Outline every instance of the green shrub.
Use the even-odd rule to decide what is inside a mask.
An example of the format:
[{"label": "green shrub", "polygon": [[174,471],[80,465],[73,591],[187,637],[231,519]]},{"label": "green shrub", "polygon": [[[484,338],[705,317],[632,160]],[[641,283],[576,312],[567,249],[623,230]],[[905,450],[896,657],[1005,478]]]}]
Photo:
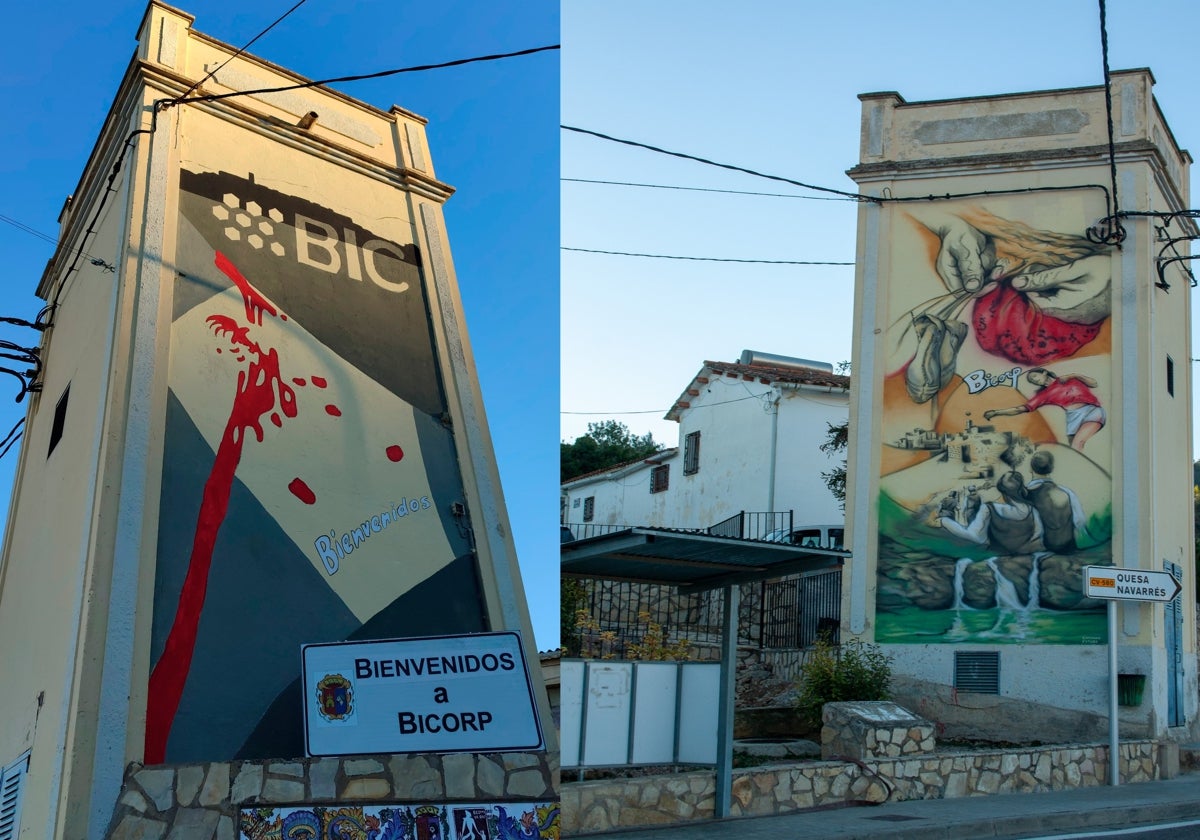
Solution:
[{"label": "green shrub", "polygon": [[797,705],[802,716],[809,725],[820,728],[823,704],[831,702],[887,700],[891,698],[892,657],[885,654],[879,646],[855,640],[838,647],[821,640],[810,650],[802,667]]}]

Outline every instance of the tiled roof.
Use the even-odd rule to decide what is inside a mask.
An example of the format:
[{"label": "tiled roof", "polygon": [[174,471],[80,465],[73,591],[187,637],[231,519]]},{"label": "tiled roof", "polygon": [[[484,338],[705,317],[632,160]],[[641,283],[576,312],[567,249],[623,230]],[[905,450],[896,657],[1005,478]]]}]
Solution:
[{"label": "tiled roof", "polygon": [[663,448],[650,455],[606,467],[579,475],[563,481],[563,485],[571,484],[582,480],[620,471],[646,463],[657,463],[662,460],[674,456],[678,451],[677,447]]},{"label": "tiled roof", "polygon": [[778,383],[808,385],[848,391],[851,377],[811,368],[796,368],[746,364],[706,360],[703,367],[686,389],[682,392],[665,418],[678,421],[682,410],[690,407],[690,398],[698,395],[713,376],[772,384]]}]

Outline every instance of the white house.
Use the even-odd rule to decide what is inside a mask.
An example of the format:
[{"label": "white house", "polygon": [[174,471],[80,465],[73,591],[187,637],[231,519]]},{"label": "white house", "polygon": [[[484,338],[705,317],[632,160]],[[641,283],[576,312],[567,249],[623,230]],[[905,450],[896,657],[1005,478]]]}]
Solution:
[{"label": "white house", "polygon": [[[829,425],[843,424],[848,418],[849,377],[833,373],[830,364],[746,351],[737,363],[707,361],[682,391],[666,417],[679,423],[678,445],[640,460],[604,469],[562,483],[563,521],[579,537],[605,526],[639,525],[695,529],[708,528],[743,512],[785,514],[792,510],[795,526],[818,525],[840,530],[843,517],[841,507],[821,477],[840,463],[840,456],[829,456],[818,448],[827,439]],[[746,536],[765,536],[781,526],[782,519],[762,517]]]}]

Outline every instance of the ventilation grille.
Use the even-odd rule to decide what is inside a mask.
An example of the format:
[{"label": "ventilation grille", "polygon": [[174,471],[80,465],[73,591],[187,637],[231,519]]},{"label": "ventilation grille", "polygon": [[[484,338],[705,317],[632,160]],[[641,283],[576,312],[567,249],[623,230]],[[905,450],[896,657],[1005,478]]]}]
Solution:
[{"label": "ventilation grille", "polygon": [[988,694],[999,694],[999,652],[955,652],[954,671],[954,686],[956,690]]}]

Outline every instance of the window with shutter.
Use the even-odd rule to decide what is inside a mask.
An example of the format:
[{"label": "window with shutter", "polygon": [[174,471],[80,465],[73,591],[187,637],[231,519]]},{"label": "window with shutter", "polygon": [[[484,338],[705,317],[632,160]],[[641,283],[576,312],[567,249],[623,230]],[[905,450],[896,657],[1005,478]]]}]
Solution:
[{"label": "window with shutter", "polygon": [[25,778],[27,773],[29,758],[28,750],[20,759],[0,770],[0,840],[15,840],[20,826],[20,809]]}]

